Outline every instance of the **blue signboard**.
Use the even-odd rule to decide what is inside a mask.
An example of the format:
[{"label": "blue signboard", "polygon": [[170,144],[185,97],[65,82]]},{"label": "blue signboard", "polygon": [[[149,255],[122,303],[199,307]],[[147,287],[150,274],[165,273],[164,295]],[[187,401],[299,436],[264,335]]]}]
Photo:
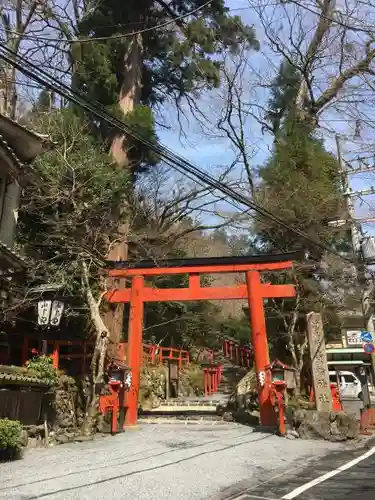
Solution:
[{"label": "blue signboard", "polygon": [[361,341],[367,343],[371,343],[373,340],[372,334],[368,331],[362,331],[360,334]]},{"label": "blue signboard", "polygon": [[368,344],[364,344],[363,348],[365,353],[369,354],[373,354],[375,350],[375,346],[373,344],[367,343]]}]

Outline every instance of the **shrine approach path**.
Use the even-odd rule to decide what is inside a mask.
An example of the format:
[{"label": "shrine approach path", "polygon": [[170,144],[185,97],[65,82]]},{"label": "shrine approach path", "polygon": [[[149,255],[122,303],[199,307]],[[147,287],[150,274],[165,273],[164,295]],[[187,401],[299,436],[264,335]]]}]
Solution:
[{"label": "shrine approach path", "polygon": [[45,499],[50,500],[125,500],[129,499],[155,500],[195,500],[208,499],[223,492],[228,488],[244,483],[244,487],[260,484],[292,468],[306,464],[308,460],[315,459],[339,448],[338,444],[315,441],[289,440],[265,433],[255,432],[250,428],[232,424],[203,425],[161,424],[148,424],[122,434],[100,438],[90,442],[62,445],[48,449],[35,449],[27,452],[22,460],[0,465],[0,499],[15,500]]}]

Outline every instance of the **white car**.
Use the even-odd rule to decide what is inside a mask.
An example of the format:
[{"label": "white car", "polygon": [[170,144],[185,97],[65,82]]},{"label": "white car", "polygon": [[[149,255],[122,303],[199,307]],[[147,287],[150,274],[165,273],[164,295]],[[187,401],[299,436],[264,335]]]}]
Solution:
[{"label": "white car", "polygon": [[[362,391],[361,382],[353,372],[349,371],[339,371],[339,385],[340,393],[341,397],[356,398],[362,399]],[[334,383],[337,384],[337,376],[335,371],[329,371],[330,383]]]}]

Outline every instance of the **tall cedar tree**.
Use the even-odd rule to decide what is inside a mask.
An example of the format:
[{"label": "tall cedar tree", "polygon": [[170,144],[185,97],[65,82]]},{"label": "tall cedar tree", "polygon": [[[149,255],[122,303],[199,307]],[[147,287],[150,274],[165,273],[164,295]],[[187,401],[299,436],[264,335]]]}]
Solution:
[{"label": "tall cedar tree", "polygon": [[[341,218],[343,208],[339,166],[337,159],[325,149],[323,141],[319,139],[309,123],[299,121],[296,117],[295,110],[296,88],[299,78],[292,66],[284,62],[271,90],[268,118],[274,129],[275,138],[272,156],[260,170],[260,182],[258,198],[261,204],[289,225],[302,231],[313,239],[337,248],[346,236],[332,231],[327,224],[330,220]],[[297,376],[297,385],[299,389],[307,350],[307,341],[305,315],[312,310],[322,312],[327,325],[327,331],[336,332],[338,327],[337,312],[337,296],[331,292],[332,281],[322,265],[327,259],[326,253],[295,233],[270,221],[257,222],[254,228],[263,249],[268,252],[276,251],[309,250],[314,262],[307,270],[305,266],[296,266],[293,272],[293,278],[296,285],[297,297],[292,300],[270,300],[267,305],[269,333],[275,347],[296,370]],[[286,273],[269,277],[275,283],[290,282],[291,276]]]},{"label": "tall cedar tree", "polygon": [[[114,0],[100,0],[86,7],[86,13],[79,25],[78,30],[82,39],[104,37],[110,38],[89,43],[75,43],[72,47],[72,58],[74,63],[73,86],[90,97],[123,117],[127,116],[147,138],[155,139],[151,108],[160,110],[161,105],[167,102],[180,103],[184,97],[196,99],[203,90],[218,87],[220,82],[220,55],[226,51],[236,51],[241,43],[245,43],[257,50],[258,44],[252,27],[244,25],[240,17],[230,15],[222,0],[212,0],[207,6],[203,0],[179,0],[171,2],[145,0],[125,2]],[[126,141],[126,146],[121,142],[123,149],[131,148],[125,153],[113,152],[119,162],[138,170],[156,159],[145,156],[147,149]],[[107,137],[113,138],[109,130],[101,123],[101,132]],[[194,12],[187,17],[170,22],[190,12]],[[137,35],[131,35],[134,31],[147,30]],[[159,25],[165,25],[160,28],[154,28]]]},{"label": "tall cedar tree", "polygon": [[[163,0],[148,0],[121,2],[117,0],[100,0],[85,6],[85,13],[78,27],[79,37],[85,41],[73,43],[71,52],[73,67],[72,85],[92,100],[98,101],[112,112],[132,125],[151,143],[157,142],[153,113],[169,101],[179,105],[184,97],[191,103],[195,101],[202,90],[219,86],[220,55],[226,51],[236,51],[242,43],[257,49],[258,45],[253,28],[242,24],[241,18],[230,16],[223,0],[213,0],[208,3],[202,0],[179,0],[167,3]],[[112,157],[119,167],[127,168],[134,176],[157,162],[158,158],[149,148],[110,128],[96,118],[92,120],[94,130],[106,140]],[[122,222],[119,228],[119,242],[111,248],[108,258],[112,260],[125,260],[129,257],[127,243],[131,229],[128,222]],[[124,309],[122,305],[116,305],[105,320],[112,336],[113,345],[117,344],[122,333]],[[121,214],[127,214],[129,222],[132,206],[125,200],[119,208]],[[105,38],[87,43],[88,38]],[[122,281],[116,286],[125,286]]]}]

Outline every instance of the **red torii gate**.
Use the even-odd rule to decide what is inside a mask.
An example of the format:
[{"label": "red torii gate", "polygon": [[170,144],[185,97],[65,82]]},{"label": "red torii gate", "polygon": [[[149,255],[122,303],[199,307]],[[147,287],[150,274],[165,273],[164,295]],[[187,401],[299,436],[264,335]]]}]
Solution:
[{"label": "red torii gate", "polygon": [[[159,267],[152,261],[141,261],[137,263],[128,261],[109,262],[109,276],[115,278],[131,278],[131,288],[111,289],[105,296],[110,303],[130,303],[130,312],[128,334],[128,364],[132,371],[132,387],[127,396],[127,410],[124,425],[135,425],[137,421],[138,399],[142,353],[142,339],[144,302],[173,301],[219,300],[248,299],[255,366],[258,378],[259,390],[260,418],[262,425],[276,425],[276,417],[270,401],[270,392],[265,376],[266,366],[270,364],[263,302],[265,298],[295,297],[294,285],[274,285],[261,282],[260,271],[277,271],[291,269],[294,261],[300,257],[298,253],[261,255],[237,257],[199,258],[175,260],[174,259],[163,262],[163,267]],[[242,272],[246,274],[246,284],[240,284],[224,287],[201,287],[200,276],[204,274],[235,273]],[[177,275],[180,274],[189,274],[189,288],[163,289],[156,289],[145,285],[145,278],[160,275]]]}]

